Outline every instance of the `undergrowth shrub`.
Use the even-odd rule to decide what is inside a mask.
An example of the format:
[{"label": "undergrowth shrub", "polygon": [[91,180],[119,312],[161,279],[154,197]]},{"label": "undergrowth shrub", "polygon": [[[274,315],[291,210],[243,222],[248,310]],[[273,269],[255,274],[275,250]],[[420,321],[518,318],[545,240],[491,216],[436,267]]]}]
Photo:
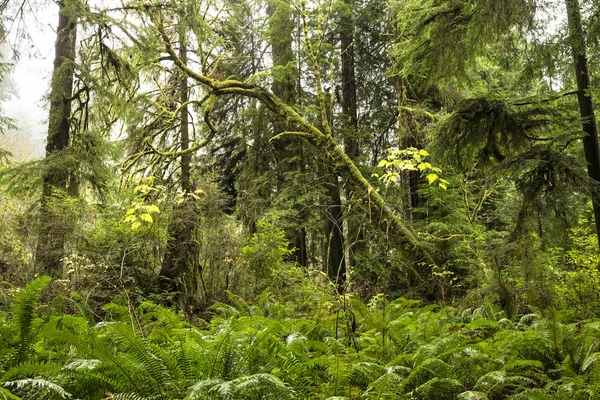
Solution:
[{"label": "undergrowth shrub", "polygon": [[70,314],[54,306],[38,305],[38,299],[49,278],[39,278],[20,291],[5,295],[10,300],[0,314],[0,398],[15,399],[332,399],[539,399],[545,398],[596,399],[600,388],[600,322],[561,323],[558,315],[529,314],[512,319],[493,305],[463,310],[433,305],[423,306],[416,300],[397,299],[389,302],[384,296],[376,296],[367,305],[352,296],[331,297],[310,308],[300,308],[265,291],[254,301],[230,293],[227,302],[215,304],[211,309],[211,321],[194,326],[170,309],[148,302],[134,306],[124,299],[105,305],[106,319],[90,314],[83,299],[73,295],[70,300],[78,304],[76,313]]}]

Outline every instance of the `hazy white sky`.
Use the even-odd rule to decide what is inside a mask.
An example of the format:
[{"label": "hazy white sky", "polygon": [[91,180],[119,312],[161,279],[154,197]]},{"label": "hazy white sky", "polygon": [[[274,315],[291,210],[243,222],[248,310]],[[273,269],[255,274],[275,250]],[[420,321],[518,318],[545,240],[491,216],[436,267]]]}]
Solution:
[{"label": "hazy white sky", "polygon": [[[20,55],[9,78],[14,82],[18,94],[2,104],[6,115],[14,119],[19,129],[15,132],[10,132],[3,140],[5,146],[19,159],[26,157],[40,157],[44,155],[45,141],[47,126],[47,105],[44,99],[49,89],[54,53],[55,27],[58,19],[57,8],[54,2],[50,1],[46,4],[42,4],[33,12],[26,13],[22,21],[14,23],[10,32],[9,41],[11,47],[18,49]],[[7,28],[12,26],[9,21]]]}]

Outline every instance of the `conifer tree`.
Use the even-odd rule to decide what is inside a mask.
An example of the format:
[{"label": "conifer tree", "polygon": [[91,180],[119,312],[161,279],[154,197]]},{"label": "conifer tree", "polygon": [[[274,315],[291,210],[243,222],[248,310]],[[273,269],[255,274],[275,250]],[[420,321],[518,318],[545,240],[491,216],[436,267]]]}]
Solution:
[{"label": "conifer tree", "polygon": [[[295,104],[298,96],[296,82],[298,73],[295,66],[296,57],[293,50],[293,39],[294,21],[291,4],[287,1],[277,0],[270,0],[268,4],[269,26],[269,36],[273,62],[273,79],[272,92],[286,104],[291,106]],[[296,142],[283,139],[274,142],[276,157],[281,171],[280,175],[283,180],[291,178],[291,172],[300,171],[304,162],[301,149]],[[288,229],[287,235],[291,246],[294,250],[294,259],[300,265],[307,266],[306,228],[299,226]],[[275,120],[273,124],[274,130],[274,137],[286,131],[286,122],[282,120]],[[296,210],[300,219],[304,219],[302,210]],[[285,182],[280,182],[279,191],[281,186]]]},{"label": "conifer tree", "polygon": [[[164,293],[172,295],[176,293],[181,307],[189,316],[192,311],[199,287],[198,279],[201,272],[198,258],[199,254],[198,244],[194,234],[198,221],[198,214],[195,190],[191,175],[191,159],[192,153],[188,152],[190,145],[190,130],[189,85],[187,75],[182,74],[178,77],[179,83],[177,88],[179,117],[179,180],[180,198],[170,218],[165,258],[160,273],[160,285]],[[179,43],[179,56],[184,65],[188,63],[187,35],[183,17],[180,17],[178,29]]]},{"label": "conifer tree", "polygon": [[[568,20],[568,26],[570,37],[570,44],[575,70],[577,89],[577,95],[580,113],[582,121],[582,129],[585,134],[583,141],[584,152],[589,176],[597,185],[600,185],[600,150],[598,136],[598,130],[593,98],[590,85],[591,79],[588,65],[587,46],[582,24],[580,6],[578,0],[565,0]],[[592,199],[598,242],[600,248],[600,190],[596,187],[593,191]]]},{"label": "conifer tree", "polygon": [[71,125],[70,121],[75,62],[75,57],[77,29],[77,6],[76,2],[69,0],[58,1],[59,9],[59,14],[56,38],[54,65],[51,82],[50,103],[46,149],[46,157],[52,160],[46,164],[43,180],[43,188],[40,213],[40,225],[36,255],[37,268],[52,276],[61,276],[61,259],[64,254],[64,249],[68,226],[67,222],[59,214],[60,205],[56,204],[65,193],[69,196],[78,196],[78,182],[66,162],[61,158],[67,151],[71,141]]}]

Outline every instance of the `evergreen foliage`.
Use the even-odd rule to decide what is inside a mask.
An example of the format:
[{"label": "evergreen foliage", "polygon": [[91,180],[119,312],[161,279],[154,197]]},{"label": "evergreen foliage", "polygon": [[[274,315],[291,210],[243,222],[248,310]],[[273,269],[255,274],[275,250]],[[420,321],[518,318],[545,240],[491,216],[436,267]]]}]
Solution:
[{"label": "evergreen foliage", "polygon": [[[17,162],[0,149],[0,399],[539,399],[596,399],[600,393],[599,288],[600,170],[594,102],[597,98],[599,1],[557,0],[237,0],[125,1],[109,8],[104,2],[58,1],[57,48],[50,94],[47,157]],[[19,7],[21,16],[33,1],[0,0],[0,12]],[[0,133],[17,128],[0,112]],[[0,61],[0,81],[11,71],[4,57]],[[0,84],[0,99],[9,98]],[[0,25],[0,47],[6,33]]]}]

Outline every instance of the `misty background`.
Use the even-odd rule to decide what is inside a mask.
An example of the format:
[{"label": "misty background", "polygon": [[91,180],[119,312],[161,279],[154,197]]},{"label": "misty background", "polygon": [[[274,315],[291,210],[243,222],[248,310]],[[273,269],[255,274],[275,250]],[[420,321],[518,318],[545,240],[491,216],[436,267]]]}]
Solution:
[{"label": "misty background", "polygon": [[54,40],[56,36],[55,26],[58,18],[56,4],[51,1],[38,3],[35,10],[21,9],[7,10],[7,15],[2,15],[7,32],[0,45],[2,53],[6,55],[2,62],[12,64],[12,70],[0,84],[0,100],[5,116],[12,118],[16,129],[10,130],[0,137],[0,147],[10,151],[17,160],[43,157],[45,153],[45,144],[47,131],[48,105],[46,98],[49,92],[54,54]]}]

